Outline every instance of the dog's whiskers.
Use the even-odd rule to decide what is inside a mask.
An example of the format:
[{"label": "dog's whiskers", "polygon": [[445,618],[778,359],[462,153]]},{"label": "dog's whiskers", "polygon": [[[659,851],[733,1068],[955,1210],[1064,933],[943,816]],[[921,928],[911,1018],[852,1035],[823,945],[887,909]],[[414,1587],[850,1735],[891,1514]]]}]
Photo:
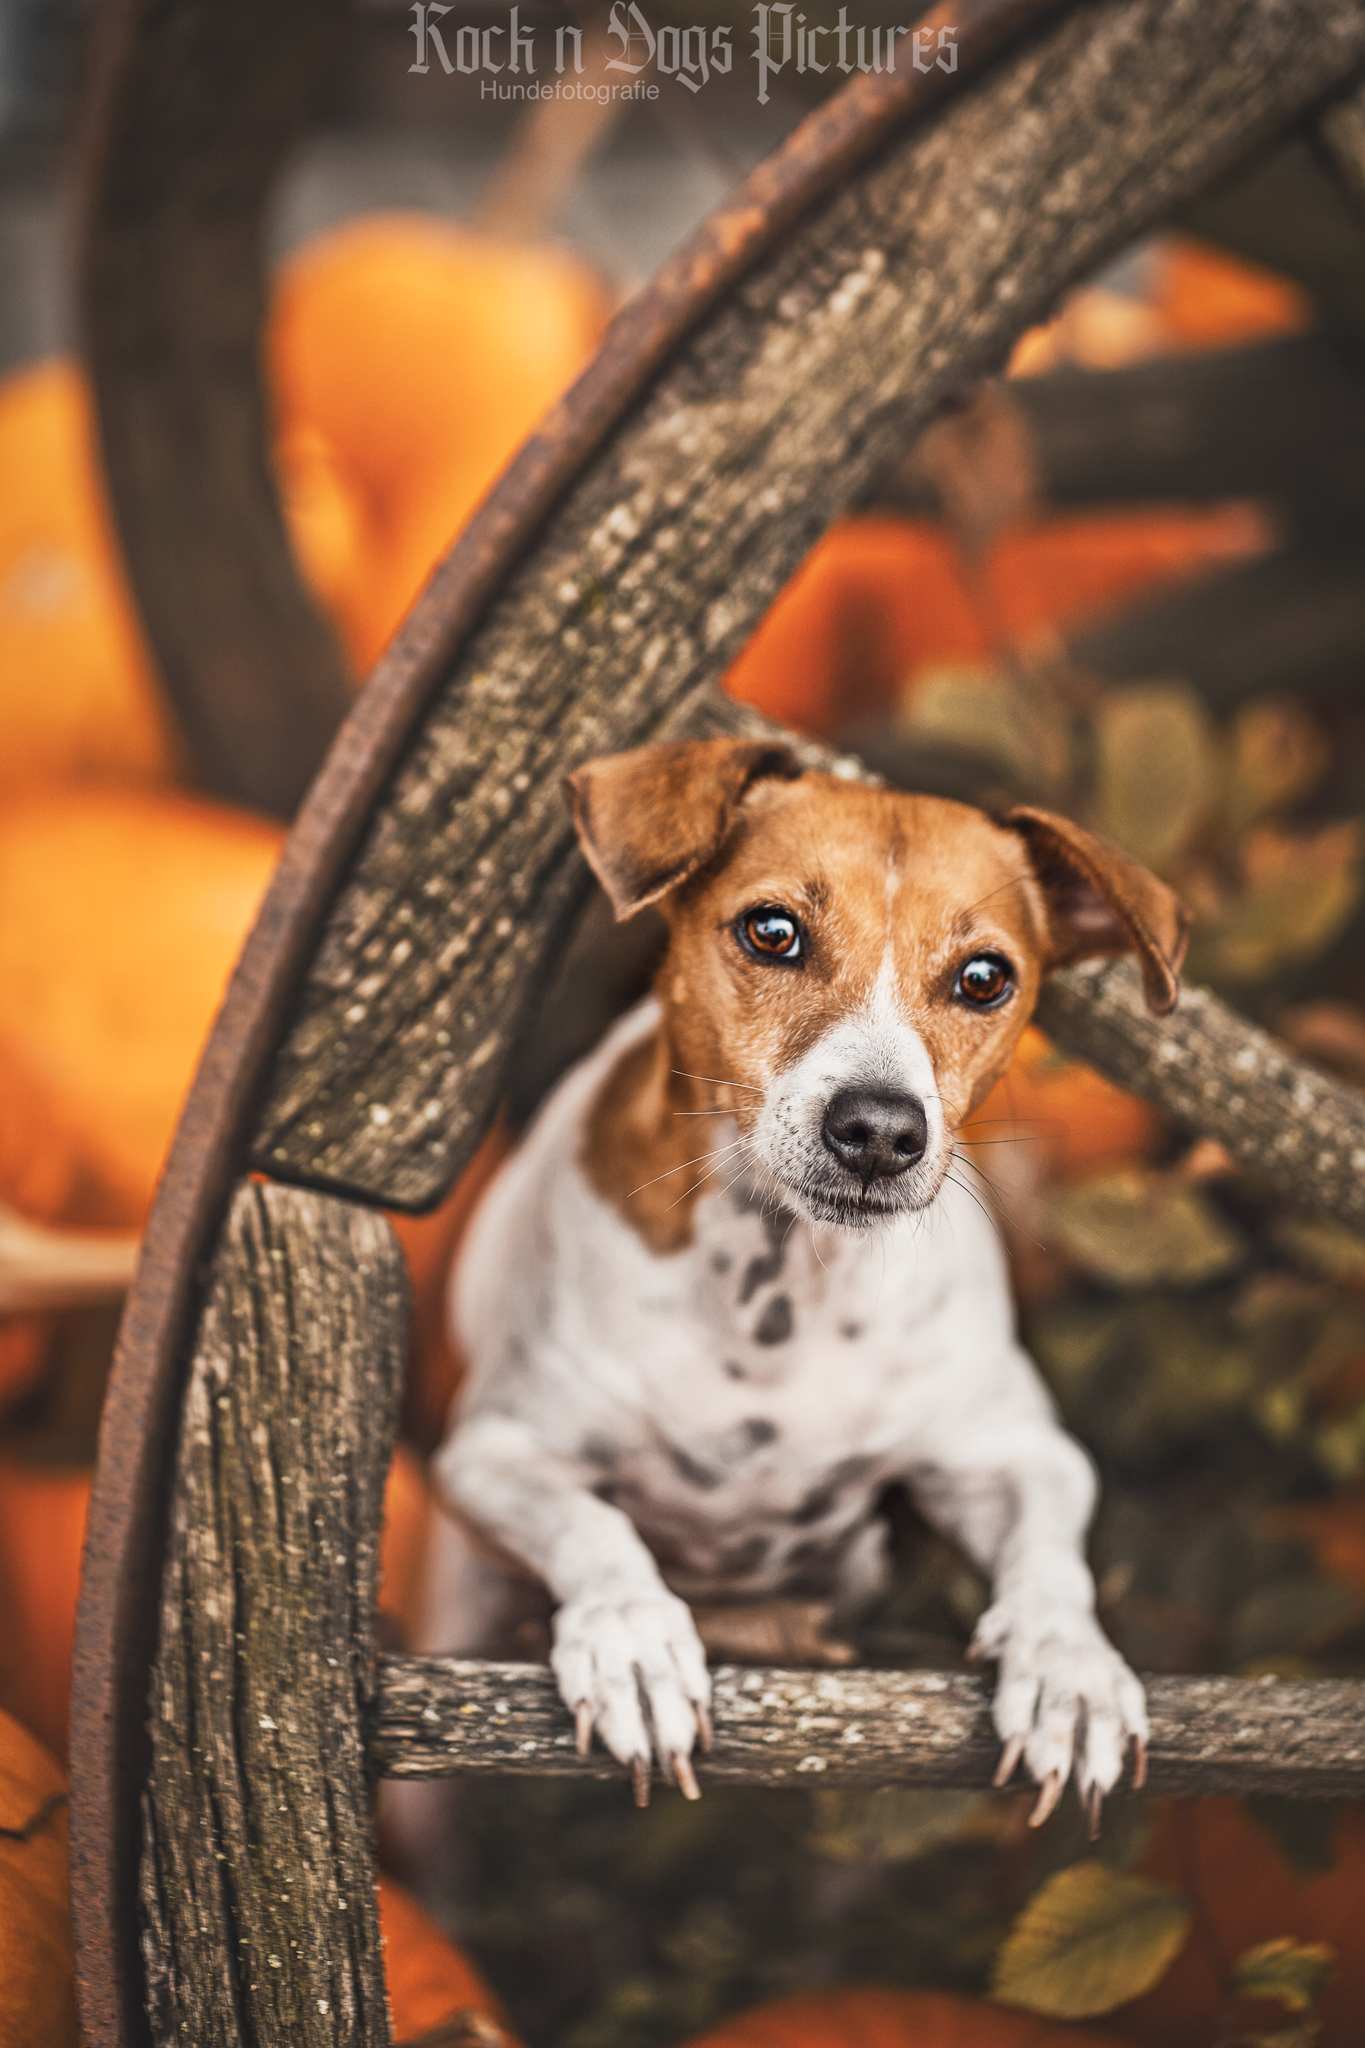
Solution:
[{"label": "dog's whiskers", "polygon": [[[668,1205],[670,1209],[677,1206],[689,1197],[717,1172],[721,1170],[725,1162],[724,1153],[732,1153],[739,1146],[746,1146],[749,1141],[741,1139],[734,1145],[727,1147],[717,1160],[716,1165],[712,1166],[703,1176]],[[745,1169],[741,1166],[741,1172]]]},{"label": "dog's whiskers", "polygon": [[1031,1125],[1055,1131],[1066,1128],[1066,1120],[1059,1118],[992,1117],[988,1118],[976,1118],[966,1123],[960,1123],[951,1127],[954,1134],[959,1131],[999,1125],[1008,1125],[1015,1129]]},{"label": "dog's whiskers", "polygon": [[736,1081],[690,1073],[685,1070],[673,1069],[673,1073],[678,1076],[717,1085],[740,1088],[750,1092],[763,1093],[761,1088]]},{"label": "dog's whiskers", "polygon": [[1044,1132],[1010,1137],[1002,1137],[982,1139],[958,1139],[958,1145],[974,1148],[995,1145],[1019,1145],[1046,1141],[1049,1134]]},{"label": "dog's whiskers", "polygon": [[728,1146],[699,1155],[686,1161],[680,1162],[659,1175],[629,1191],[628,1199],[677,1172],[708,1159],[717,1157],[733,1151],[738,1145],[748,1143],[747,1139],[738,1139]]},{"label": "dog's whiskers", "polygon": [[[1005,1214],[1012,1228],[1027,1239],[1037,1250],[1046,1251],[1046,1247],[1021,1221],[1013,1204],[978,1164],[961,1156],[955,1145],[952,1157],[984,1182]],[[998,1221],[967,1184],[955,1179],[950,1170],[945,1178],[954,1180],[954,1184],[971,1195],[991,1218],[994,1228],[999,1232]]]},{"label": "dog's whiskers", "polygon": [[[988,1206],[968,1184],[957,1179],[949,1168],[944,1178],[961,1191],[967,1193],[986,1217],[994,1231],[999,1235],[999,1223]],[[969,1165],[971,1162],[962,1162]]]}]

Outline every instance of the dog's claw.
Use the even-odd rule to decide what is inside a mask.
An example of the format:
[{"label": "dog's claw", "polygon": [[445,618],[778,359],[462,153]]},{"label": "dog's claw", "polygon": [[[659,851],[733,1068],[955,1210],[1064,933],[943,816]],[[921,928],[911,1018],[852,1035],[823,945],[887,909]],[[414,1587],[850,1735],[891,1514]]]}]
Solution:
[{"label": "dog's claw", "polygon": [[677,1784],[685,1799],[693,1802],[701,1798],[701,1792],[690,1759],[684,1752],[679,1751],[674,1753],[670,1759],[671,1769]]},{"label": "dog's claw", "polygon": [[648,1807],[650,1799],[650,1767],[648,1759],[638,1756],[631,1759],[630,1769],[635,1807],[643,1810]]},{"label": "dog's claw", "polygon": [[586,1700],[580,1700],[575,1711],[575,1736],[577,1753],[584,1758],[589,1754],[592,1740],[594,1716],[591,1704]]},{"label": "dog's claw", "polygon": [[1017,1734],[1010,1737],[1006,1743],[993,1778],[993,1784],[997,1790],[1007,1785],[1014,1773],[1024,1749],[1026,1739],[1021,1735]]},{"label": "dog's claw", "polygon": [[1093,1842],[1099,1838],[1103,1801],[1103,1795],[1099,1785],[1092,1785],[1089,1791],[1084,1797],[1088,1839]]},{"label": "dog's claw", "polygon": [[713,1748],[714,1736],[713,1726],[708,1706],[704,1703],[696,1702],[694,1708],[700,1742],[704,1753],[710,1754]]},{"label": "dog's claw", "polygon": [[1059,1773],[1055,1771],[1048,1774],[1040,1786],[1038,1799],[1029,1820],[1029,1827],[1034,1828],[1041,1827],[1054,1811],[1061,1797],[1062,1783]]},{"label": "dog's claw", "polygon": [[1132,1738],[1133,1760],[1133,1772],[1132,1783],[1134,1791],[1144,1789],[1147,1777],[1148,1759],[1145,1739],[1140,1735],[1136,1735]]}]

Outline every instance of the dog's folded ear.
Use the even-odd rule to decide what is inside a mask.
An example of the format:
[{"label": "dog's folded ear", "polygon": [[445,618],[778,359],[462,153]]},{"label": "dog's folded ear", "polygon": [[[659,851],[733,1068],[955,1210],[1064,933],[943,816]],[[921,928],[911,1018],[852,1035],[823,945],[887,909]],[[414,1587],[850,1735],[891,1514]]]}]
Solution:
[{"label": "dog's folded ear", "polygon": [[802,771],[790,751],[769,741],[719,740],[658,744],[590,761],[565,779],[582,850],[606,892],[619,922],[660,898],[708,863],[725,839],[740,799],[753,783],[767,777],[793,778]]},{"label": "dog's folded ear", "polygon": [[1175,892],[1113,843],[1045,810],[1022,806],[1004,813],[999,822],[1022,835],[1047,902],[1051,947],[1050,968],[1062,967],[1085,958],[1131,952],[1138,957],[1148,1009],[1160,1015],[1174,1009],[1179,993],[1178,972],[1187,947],[1189,916]]}]

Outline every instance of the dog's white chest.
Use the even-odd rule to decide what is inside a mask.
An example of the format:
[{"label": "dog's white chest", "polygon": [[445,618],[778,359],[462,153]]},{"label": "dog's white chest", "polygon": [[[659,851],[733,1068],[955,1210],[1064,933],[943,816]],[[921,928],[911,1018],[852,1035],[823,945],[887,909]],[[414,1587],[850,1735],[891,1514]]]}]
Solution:
[{"label": "dog's white chest", "polygon": [[832,1572],[937,1409],[956,1396],[955,1359],[971,1340],[970,1317],[1008,1326],[1008,1304],[993,1232],[972,1202],[953,1191],[932,1210],[869,1238],[806,1225],[739,1183],[700,1200],[688,1249],[659,1257],[587,1183],[578,1164],[578,1076],[555,1099],[481,1212],[464,1257],[459,1317],[473,1372],[466,1404],[508,1401],[534,1410],[538,1431],[600,1497],[625,1510],[679,1591],[717,1595],[813,1587]]}]

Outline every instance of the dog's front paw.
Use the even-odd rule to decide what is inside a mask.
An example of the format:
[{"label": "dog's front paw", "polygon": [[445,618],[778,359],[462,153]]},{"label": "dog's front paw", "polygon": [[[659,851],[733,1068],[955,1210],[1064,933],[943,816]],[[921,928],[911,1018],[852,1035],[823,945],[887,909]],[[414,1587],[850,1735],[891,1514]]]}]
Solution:
[{"label": "dog's front paw", "polygon": [[1134,1785],[1143,1783],[1148,1724],[1143,1686],[1089,1614],[1056,1613],[1022,1617],[1001,1601],[980,1618],[971,1653],[1000,1663],[993,1713],[995,1726],[1004,1746],[995,1784],[1008,1783],[1021,1756],[1041,1791],[1030,1824],[1039,1826],[1053,1810],[1074,1767],[1092,1837],[1097,1833],[1103,1796],[1117,1783],[1130,1745],[1134,1755]]},{"label": "dog's front paw", "polygon": [[688,1799],[700,1796],[689,1758],[697,1735],[710,1747],[710,1684],[703,1647],[686,1603],[661,1588],[656,1592],[620,1589],[566,1603],[555,1615],[552,1664],[562,1697],[576,1717],[579,1752],[587,1753],[594,1729],[610,1752],[631,1770],[637,1806],[648,1805],[651,1751],[656,1751],[665,1775],[673,1777]]}]

